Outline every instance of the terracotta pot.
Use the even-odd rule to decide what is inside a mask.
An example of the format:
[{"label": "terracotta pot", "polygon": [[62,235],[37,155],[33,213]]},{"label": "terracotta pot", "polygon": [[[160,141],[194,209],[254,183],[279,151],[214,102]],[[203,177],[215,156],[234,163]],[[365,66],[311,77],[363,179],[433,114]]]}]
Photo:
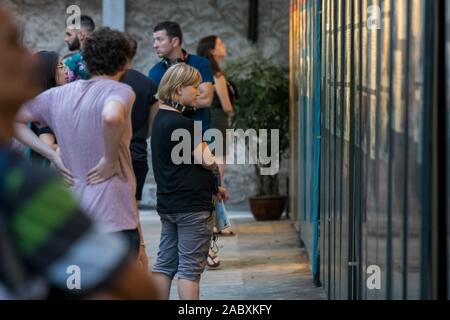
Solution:
[{"label": "terracotta pot", "polygon": [[285,209],[286,203],[286,197],[282,196],[262,196],[260,197],[253,197],[249,198],[250,209],[256,220],[261,221],[274,220],[278,220],[281,216]]}]

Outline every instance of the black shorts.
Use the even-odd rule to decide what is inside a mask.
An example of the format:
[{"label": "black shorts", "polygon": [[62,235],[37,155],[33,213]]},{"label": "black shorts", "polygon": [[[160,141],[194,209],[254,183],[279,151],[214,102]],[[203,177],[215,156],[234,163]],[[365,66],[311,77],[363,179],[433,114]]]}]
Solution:
[{"label": "black shorts", "polygon": [[148,163],[145,161],[132,161],[133,169],[135,174],[136,180],[136,200],[140,201],[142,198],[142,194],[143,188],[149,168],[148,167]]}]

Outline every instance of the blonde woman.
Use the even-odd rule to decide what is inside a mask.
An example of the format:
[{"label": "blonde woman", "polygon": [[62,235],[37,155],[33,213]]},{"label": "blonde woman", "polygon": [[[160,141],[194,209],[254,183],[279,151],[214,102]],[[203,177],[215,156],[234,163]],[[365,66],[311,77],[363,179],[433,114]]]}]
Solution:
[{"label": "blonde woman", "polygon": [[[199,300],[199,282],[205,267],[213,229],[212,216],[214,193],[220,200],[228,197],[225,189],[216,186],[213,172],[217,170],[217,164],[206,143],[194,136],[202,134],[194,122],[195,108],[200,93],[199,88],[202,78],[196,69],[182,62],[169,68],[161,80],[156,97],[160,100],[159,110],[153,122],[151,145],[153,170],[157,186],[157,210],[161,220],[162,226],[158,255],[153,270],[156,282],[162,295],[161,299],[169,299],[172,279],[178,274],[178,291],[180,299]],[[172,141],[174,136],[178,137],[181,131],[183,138],[177,141]],[[180,143],[185,147],[179,148]],[[173,152],[175,146],[177,151]]]}]

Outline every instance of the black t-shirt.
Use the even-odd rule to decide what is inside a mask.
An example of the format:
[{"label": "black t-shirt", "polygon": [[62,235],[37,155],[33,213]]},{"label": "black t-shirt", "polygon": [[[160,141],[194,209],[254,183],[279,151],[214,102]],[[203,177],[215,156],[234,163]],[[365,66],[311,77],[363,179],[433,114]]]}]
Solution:
[{"label": "black t-shirt", "polygon": [[130,148],[133,161],[142,161],[147,162],[147,135],[149,124],[149,120],[150,108],[156,101],[155,95],[158,89],[155,82],[136,70],[129,69],[122,81],[122,82],[131,86],[136,95],[136,99],[132,109],[132,127],[133,133]]},{"label": "black t-shirt", "polygon": [[[186,117],[180,113],[161,109],[155,117],[152,132],[151,144],[152,152],[152,161],[154,174],[157,185],[157,210],[159,214],[176,213],[210,211],[213,209],[212,200],[214,185],[212,172],[203,168],[200,164],[194,164],[194,158],[192,152],[195,148],[194,141],[194,133],[196,130],[201,138],[200,128],[195,127],[194,120]],[[172,133],[178,129],[186,129],[190,136],[190,146],[189,155],[191,164],[174,164],[171,157],[173,148],[184,141],[182,137],[177,141],[171,141]],[[178,154],[182,157],[184,154],[182,149]]]}]

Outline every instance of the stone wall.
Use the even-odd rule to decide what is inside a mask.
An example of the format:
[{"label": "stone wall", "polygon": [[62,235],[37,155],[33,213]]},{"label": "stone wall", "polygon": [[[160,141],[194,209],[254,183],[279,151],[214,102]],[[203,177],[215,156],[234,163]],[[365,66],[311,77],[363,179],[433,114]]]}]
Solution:
[{"label": "stone wall", "polygon": [[91,16],[97,24],[101,24],[102,0],[96,0],[85,1],[64,0],[1,0],[1,4],[12,10],[21,26],[23,39],[24,43],[33,51],[46,50],[52,50],[64,55],[67,51],[67,47],[64,41],[67,16],[66,13],[66,8],[73,4],[80,6],[82,14],[87,14]]},{"label": "stone wall", "polygon": [[[184,34],[184,47],[190,52],[195,52],[197,43],[201,38],[210,34],[218,34],[228,46],[229,59],[247,55],[251,52],[256,52],[281,64],[288,64],[289,42],[289,0],[270,0],[260,1],[258,30],[259,36],[257,44],[251,44],[246,38],[248,26],[248,2],[240,0],[208,0],[204,1],[186,0],[127,0],[126,5],[126,30],[132,34],[139,42],[139,47],[135,62],[135,68],[146,74],[150,67],[159,60],[152,49],[152,29],[156,23],[165,20],[173,20],[179,22]],[[26,45],[34,51],[41,50],[54,50],[63,54],[67,51],[64,41],[64,35],[66,19],[66,8],[73,4],[79,5],[82,13],[92,16],[97,25],[101,25],[102,0],[2,0],[1,4],[11,9],[21,23],[23,32],[23,38]]]},{"label": "stone wall", "polygon": [[[152,49],[152,31],[155,23],[165,20],[173,20],[179,22],[184,34],[184,47],[190,52],[195,52],[197,43],[202,37],[212,34],[218,34],[228,46],[228,61],[254,52],[281,64],[288,65],[289,43],[289,0],[269,0],[259,1],[258,32],[258,41],[254,45],[247,40],[248,18],[248,1],[236,0],[173,0],[169,1],[159,0],[127,0],[126,5],[126,30],[137,39],[139,46],[134,67],[145,74],[159,60]],[[12,10],[21,24],[24,43],[33,51],[44,50],[54,50],[62,54],[67,53],[64,41],[67,6],[74,4],[80,7],[82,14],[87,14],[94,18],[97,25],[101,25],[102,0],[2,0],[1,3]],[[254,168],[250,165],[230,165],[227,171],[226,182],[230,190],[232,203],[241,203],[249,196],[253,195],[256,191]],[[154,207],[155,191],[153,175],[151,169],[144,192],[144,204]],[[282,167],[281,193],[286,194],[285,179],[287,175],[286,162]]]},{"label": "stone wall", "polygon": [[126,27],[131,34],[138,39],[140,47],[137,54],[136,64],[137,68],[145,72],[159,60],[152,50],[152,33],[153,27],[157,22],[165,20],[173,20],[179,22],[183,30],[184,46],[189,52],[195,52],[198,41],[203,37],[212,34],[217,34],[223,39],[228,48],[228,59],[244,56],[255,51],[262,53],[265,57],[273,59],[279,63],[288,64],[289,40],[289,1],[285,0],[260,1],[259,32],[259,40],[256,45],[252,45],[246,38],[248,26],[248,1],[230,0],[187,1],[183,0],[170,1],[169,7],[166,1],[154,1],[138,0],[127,2],[127,18]]}]

